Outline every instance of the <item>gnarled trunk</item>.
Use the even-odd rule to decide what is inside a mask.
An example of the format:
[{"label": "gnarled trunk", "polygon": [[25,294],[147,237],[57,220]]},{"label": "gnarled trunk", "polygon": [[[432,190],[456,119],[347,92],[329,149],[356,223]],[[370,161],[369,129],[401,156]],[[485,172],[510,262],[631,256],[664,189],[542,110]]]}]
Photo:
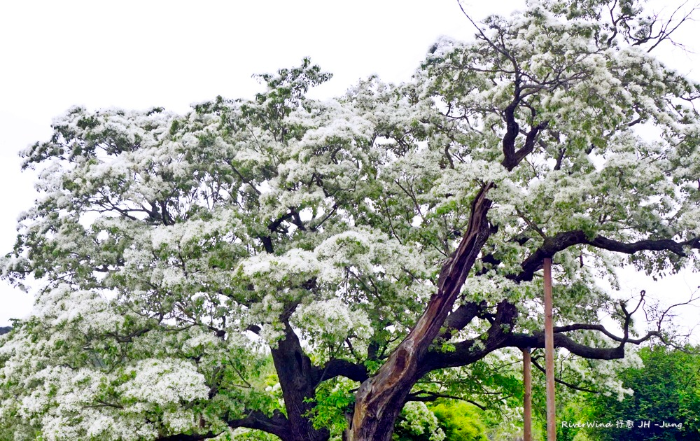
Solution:
[{"label": "gnarled trunk", "polygon": [[304,400],[315,397],[314,369],[309,358],[303,351],[298,338],[289,324],[285,323],[285,336],[278,343],[278,347],[271,350],[273,360],[279,380],[285,402],[285,407],[287,411],[288,431],[281,437],[283,441],[328,441],[330,434],[329,429],[314,429],[313,425],[309,418],[304,415],[314,406]]},{"label": "gnarled trunk", "polygon": [[438,285],[438,292],[432,296],[425,311],[409,334],[394,351],[376,375],[362,383],[357,393],[353,417],[345,438],[349,441],[391,441],[395,421],[404,405],[411,388],[426,372],[421,369],[421,363],[451,310],[463,284],[482,248],[490,234],[490,229],[486,216],[492,202],[486,198],[486,194],[493,184],[489,183],[483,186],[473,202],[469,225],[458,248],[442,268]]}]

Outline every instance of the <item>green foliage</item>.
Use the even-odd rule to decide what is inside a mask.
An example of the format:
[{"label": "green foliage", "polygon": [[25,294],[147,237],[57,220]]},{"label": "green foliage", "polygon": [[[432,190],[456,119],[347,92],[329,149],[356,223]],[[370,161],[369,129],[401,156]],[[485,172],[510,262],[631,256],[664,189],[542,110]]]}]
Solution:
[{"label": "green foliage", "polygon": [[216,441],[257,441],[278,441],[281,439],[276,436],[260,430],[250,429],[238,429],[234,431],[233,435],[229,437],[221,436]]},{"label": "green foliage", "polygon": [[[28,440],[50,427],[55,439],[156,439],[169,435],[223,433],[239,425],[281,432],[278,422],[295,420],[295,426],[337,435],[345,426],[358,380],[376,373],[413,328],[429,302],[439,289],[438,278],[471,221],[474,196],[488,187],[488,233],[456,302],[434,303],[456,326],[417,352],[422,392],[447,394],[486,403],[508,415],[497,435],[516,432],[521,395],[518,348],[542,330],[540,257],[555,254],[555,310],[560,324],[599,324],[603,313],[622,324],[628,321],[609,294],[596,287],[601,275],[614,280],[615,251],[654,250],[631,257],[632,262],[650,272],[675,271],[691,262],[700,232],[697,190],[700,118],[693,104],[700,87],[659,63],[634,36],[644,27],[636,2],[544,0],[512,18],[489,17],[477,39],[464,43],[440,39],[410,83],[388,86],[372,76],[338,98],[321,101],[305,96],[309,89],[331,78],[310,62],[257,77],[268,86],[252,100],[215,98],[180,116],[157,107],[147,111],[71,109],[53,123],[54,136],[23,151],[23,167],[38,169],[40,195],[20,219],[15,249],[0,260],[0,276],[20,286],[26,278],[40,281],[35,312],[0,338],[0,439]],[[478,417],[455,404],[438,405],[434,414],[421,403],[407,403],[397,426],[397,439],[484,439]],[[604,359],[612,342],[597,330],[565,333]],[[697,388],[695,384],[672,410],[690,426],[696,413]],[[566,376],[585,383],[601,364],[590,362]],[[637,122],[656,125],[650,136],[637,131]],[[457,311],[477,305],[478,314],[460,316]],[[614,22],[600,25],[602,12]],[[660,390],[650,402],[664,402]],[[629,373],[630,384],[642,380]]]},{"label": "green foliage", "polygon": [[347,428],[347,416],[352,410],[355,399],[351,389],[358,387],[356,383],[343,378],[322,383],[317,389],[315,398],[309,401],[315,404],[313,408],[307,416],[311,418],[316,429],[327,428],[332,434],[339,435]]},{"label": "green foliage", "polygon": [[439,420],[439,424],[445,433],[445,441],[487,441],[486,432],[486,428],[482,420],[481,412],[474,406],[462,401],[444,401],[430,407],[433,412]]},{"label": "green foliage", "polygon": [[[578,441],[586,434],[583,429],[576,427],[572,427],[568,424],[560,424],[564,421],[568,422],[576,422],[588,420],[588,413],[590,413],[590,408],[586,407],[584,401],[580,395],[570,400],[562,406],[557,406],[557,419],[559,423],[557,425],[557,440],[562,441]],[[546,427],[546,415],[541,415],[540,418]]]},{"label": "green foliage", "polygon": [[[624,386],[632,389],[635,393],[620,401],[616,397],[602,395],[588,396],[581,402],[585,407],[577,411],[570,408],[562,417],[575,421],[610,422],[616,425],[618,421],[625,423],[624,427],[575,429],[560,432],[563,440],[574,440],[576,434],[583,432],[588,434],[590,438],[602,441],[620,441],[634,439],[673,441],[700,440],[700,356],[695,352],[687,352],[669,349],[661,346],[643,348],[638,352],[644,363],[643,368],[628,368],[620,374]],[[657,427],[663,424],[669,425],[681,425],[681,428],[673,427]],[[626,425],[627,420],[633,422],[634,428],[628,429]],[[650,422],[649,427],[639,427],[641,422]],[[697,348],[688,347],[687,350],[697,351]]]}]

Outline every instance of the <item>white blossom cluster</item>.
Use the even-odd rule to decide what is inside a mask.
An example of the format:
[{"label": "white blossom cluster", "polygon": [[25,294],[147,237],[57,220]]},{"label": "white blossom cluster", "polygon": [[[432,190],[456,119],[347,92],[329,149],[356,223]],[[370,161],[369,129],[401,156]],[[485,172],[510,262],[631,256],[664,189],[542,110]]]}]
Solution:
[{"label": "white blossom cluster", "polygon": [[[412,80],[402,85],[384,84],[374,76],[360,82],[340,98],[324,101],[306,98],[307,89],[330,78],[306,59],[301,67],[261,76],[268,88],[251,100],[216,98],[181,116],[156,108],[145,111],[71,109],[53,122],[54,136],[23,151],[23,167],[39,169],[38,200],[20,217],[15,251],[0,259],[0,275],[20,287],[31,278],[39,285],[34,313],[0,340],[0,439],[148,439],[185,434],[227,434],[250,415],[312,416],[313,396],[289,404],[296,386],[274,370],[285,363],[314,372],[331,361],[355,364],[373,374],[413,327],[438,289],[439,274],[467,231],[475,196],[489,186],[488,237],[454,307],[485,301],[488,314],[504,299],[517,307],[518,317],[503,330],[529,335],[542,329],[540,268],[527,260],[574,233],[580,242],[558,250],[554,258],[557,324],[598,323],[619,307],[596,282],[603,277],[616,289],[615,267],[628,262],[655,275],[700,262],[691,246],[700,233],[699,177],[700,173],[700,119],[691,104],[700,87],[659,62],[635,41],[636,14],[619,29],[597,18],[605,2],[565,2],[531,1],[527,10],[508,19],[491,16],[470,43],[439,39]],[[470,355],[486,349],[490,321],[477,318],[429,350],[453,351],[459,341],[475,338]],[[604,363],[569,362],[571,375],[582,382],[598,380],[609,393],[626,394]],[[406,405],[407,427],[419,436],[427,427],[435,441],[445,437],[423,403]],[[615,245],[664,240],[685,244],[681,251],[614,253]],[[569,334],[582,344],[606,348],[614,343],[592,330]],[[497,366],[481,359],[471,380],[484,383]],[[448,388],[463,383],[468,368],[442,373]],[[280,354],[297,342],[298,357]]]}]

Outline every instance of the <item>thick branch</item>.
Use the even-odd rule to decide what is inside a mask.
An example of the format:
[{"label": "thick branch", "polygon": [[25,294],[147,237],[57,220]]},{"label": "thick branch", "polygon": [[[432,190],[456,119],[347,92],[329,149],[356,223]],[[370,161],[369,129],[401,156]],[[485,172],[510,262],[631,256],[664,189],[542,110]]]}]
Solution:
[{"label": "thick branch", "polygon": [[386,439],[391,436],[394,422],[411,388],[423,374],[421,370],[430,346],[438,335],[452,309],[467,276],[491,232],[486,216],[492,203],[486,196],[494,184],[490,182],[483,185],[473,202],[468,227],[457,249],[443,265],[438,281],[438,292],[431,297],[425,311],[409,334],[392,353],[376,375],[363,382],[356,395],[356,402],[349,432],[351,440]]},{"label": "thick branch", "polygon": [[700,249],[700,238],[695,238],[682,242],[677,242],[671,239],[645,240],[629,243],[622,242],[600,236],[590,238],[581,230],[560,233],[551,238],[547,238],[541,246],[521,264],[522,271],[518,274],[509,276],[509,278],[517,282],[532,280],[534,273],[541,269],[544,258],[551,257],[558,252],[573,246],[583,244],[610,251],[631,254],[641,251],[670,251],[681,257],[686,257],[685,246],[694,249]]},{"label": "thick branch", "polygon": [[334,378],[338,376],[342,376],[354,381],[363,382],[369,377],[367,369],[364,365],[355,363],[342,359],[331,359],[321,368],[316,366],[315,369],[314,382],[317,384],[323,381]]},{"label": "thick branch", "polygon": [[[492,323],[484,338],[465,340],[454,345],[454,351],[446,352],[431,351],[426,358],[420,369],[424,373],[439,369],[463,366],[476,362],[495,350],[507,347],[515,347],[544,348],[544,332],[538,332],[531,334],[515,334],[510,332],[514,325],[517,317],[517,308],[505,300],[498,304],[497,311]],[[554,328],[554,341],[555,347],[565,348],[574,354],[585,358],[610,360],[624,358],[624,348],[626,344],[640,344],[656,336],[660,336],[660,331],[653,331],[640,338],[633,339],[629,338],[629,328],[632,314],[638,309],[639,305],[632,312],[628,312],[625,306],[621,304],[621,312],[624,316],[623,337],[619,337],[611,333],[601,325],[591,324],[573,324]],[[563,333],[579,330],[588,330],[600,332],[620,344],[612,348],[598,348],[586,346],[575,341]]]},{"label": "thick branch", "polygon": [[[247,428],[259,430],[276,435],[282,439],[286,439],[289,428],[289,422],[281,411],[275,409],[271,417],[258,410],[249,412],[247,416],[243,418],[225,421],[231,429],[240,428]],[[210,432],[203,434],[181,434],[168,436],[157,438],[157,441],[197,441],[216,438],[219,434]]]},{"label": "thick branch", "polygon": [[290,428],[288,420],[280,410],[275,409],[271,418],[260,411],[252,411],[245,418],[227,421],[228,426],[231,428],[237,428],[242,427],[260,430],[276,435],[282,439],[286,439]]},{"label": "thick branch", "polygon": [[514,144],[519,130],[519,126],[515,121],[514,112],[515,108],[510,108],[518,102],[514,100],[506,109],[505,113],[507,128],[507,132],[503,139],[503,145],[504,159],[501,164],[510,171],[514,169],[525,157],[533,151],[537,141],[539,132],[548,126],[549,121],[545,121],[533,127],[527,132],[524,145],[515,152]]},{"label": "thick branch", "polygon": [[157,438],[156,441],[198,441],[210,439],[214,438],[220,434],[209,433],[205,434],[192,434],[194,435],[183,434],[161,437]]},{"label": "thick branch", "polygon": [[449,339],[453,332],[461,330],[477,316],[480,309],[486,306],[485,300],[479,304],[471,302],[461,305],[446,318],[444,326],[445,330],[440,337],[445,339]]},{"label": "thick branch", "polygon": [[504,157],[502,164],[505,167],[510,171],[517,165],[515,158],[515,141],[518,135],[520,128],[517,122],[516,122],[514,113],[520,100],[519,93],[519,88],[516,83],[515,92],[516,96],[512,102],[508,105],[504,111],[504,119],[506,123],[506,132],[503,138],[502,142]]},{"label": "thick branch", "polygon": [[[422,374],[438,369],[462,366],[476,362],[495,350],[503,347],[517,318],[518,312],[516,306],[504,300],[498,304],[493,323],[487,332],[485,340],[479,339],[471,339],[460,342],[454,345],[454,351],[446,352],[441,352],[433,351],[429,352],[423,364],[420,368]],[[476,344],[477,340],[481,341],[479,345]]]},{"label": "thick branch", "polygon": [[553,333],[561,333],[574,331],[579,330],[589,330],[601,332],[609,338],[615,341],[623,343],[624,339],[613,334],[607,330],[604,326],[597,324],[572,324],[570,325],[553,327]]},{"label": "thick branch", "polygon": [[486,407],[474,401],[468,399],[450,395],[426,391],[420,391],[409,395],[407,401],[432,402],[442,398],[458,400],[467,402],[474,405],[482,410],[486,410]]},{"label": "thick branch", "polygon": [[[282,223],[287,220],[293,217],[293,213],[289,212],[267,225],[267,229],[272,233],[275,233]],[[270,254],[274,253],[274,250],[272,242],[272,238],[269,236],[263,236],[259,238],[262,240],[266,252]]]},{"label": "thick branch", "polygon": [[[557,348],[564,348],[576,355],[586,358],[608,360],[624,358],[624,343],[612,348],[596,348],[587,346],[579,343],[564,334],[554,334],[554,346]],[[504,342],[503,347],[519,347],[544,348],[544,333],[537,333],[533,335],[527,334],[512,334]]]}]

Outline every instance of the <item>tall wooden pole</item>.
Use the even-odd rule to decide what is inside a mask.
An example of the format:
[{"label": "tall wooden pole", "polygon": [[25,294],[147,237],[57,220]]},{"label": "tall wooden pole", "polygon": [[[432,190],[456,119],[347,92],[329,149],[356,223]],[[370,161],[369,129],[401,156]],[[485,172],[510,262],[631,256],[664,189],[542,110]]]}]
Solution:
[{"label": "tall wooden pole", "polygon": [[546,394],[547,416],[547,441],[556,441],[555,401],[554,359],[553,325],[552,300],[551,263],[551,258],[544,258],[544,296],[545,318],[545,350],[546,372]]},{"label": "tall wooden pole", "polygon": [[530,348],[526,348],[522,350],[523,352],[523,370],[524,394],[524,436],[523,441],[532,441],[532,428],[531,430],[532,422],[531,399],[531,361]]}]

